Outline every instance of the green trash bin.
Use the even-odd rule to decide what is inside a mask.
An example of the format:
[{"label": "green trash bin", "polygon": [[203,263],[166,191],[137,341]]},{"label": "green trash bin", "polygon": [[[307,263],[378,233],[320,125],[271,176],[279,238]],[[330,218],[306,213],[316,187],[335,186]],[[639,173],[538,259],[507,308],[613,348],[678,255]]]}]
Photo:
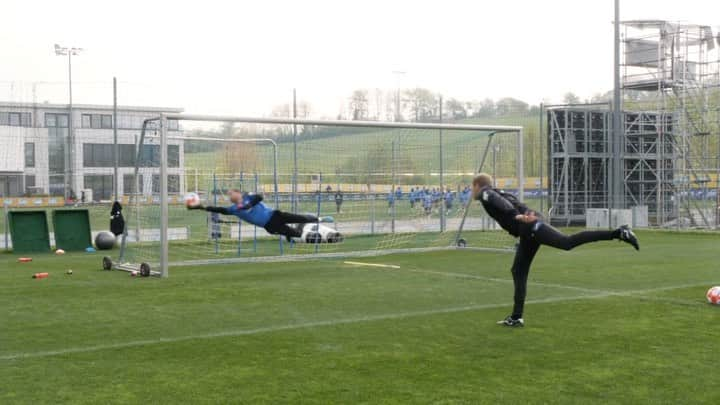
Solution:
[{"label": "green trash bin", "polygon": [[87,209],[74,209],[70,210],[57,210],[53,211],[52,215],[55,239],[55,247],[67,251],[83,251],[92,245],[91,238],[91,230],[89,217],[89,213]]},{"label": "green trash bin", "polygon": [[27,253],[46,252],[50,251],[50,242],[46,211],[10,211],[8,215],[13,251],[15,253]]}]

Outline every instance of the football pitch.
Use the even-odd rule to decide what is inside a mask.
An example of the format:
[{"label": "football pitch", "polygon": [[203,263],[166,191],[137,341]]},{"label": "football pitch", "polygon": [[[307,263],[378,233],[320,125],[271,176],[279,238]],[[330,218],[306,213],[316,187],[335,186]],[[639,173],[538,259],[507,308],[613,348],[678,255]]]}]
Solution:
[{"label": "football pitch", "polygon": [[[17,263],[18,255],[0,253],[0,403],[215,403],[319,403],[323,404],[386,403],[716,403],[720,398],[717,376],[719,308],[705,303],[706,289],[720,283],[717,248],[720,234],[648,232],[638,232],[642,249],[638,252],[619,242],[597,243],[566,252],[545,247],[539,252],[530,276],[525,328],[503,328],[494,323],[510,313],[512,300],[511,254],[462,250],[382,256],[347,260],[393,267],[360,266],[341,259],[171,268],[169,280],[132,278],[127,273],[99,271],[101,254],[34,255],[31,263]],[[32,280],[31,273],[49,271],[48,279]]]}]

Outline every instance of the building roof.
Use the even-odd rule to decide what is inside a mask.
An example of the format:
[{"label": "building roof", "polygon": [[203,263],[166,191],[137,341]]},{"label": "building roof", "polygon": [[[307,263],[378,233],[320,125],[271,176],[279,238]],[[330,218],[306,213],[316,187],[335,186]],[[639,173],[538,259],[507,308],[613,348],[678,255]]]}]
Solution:
[{"label": "building roof", "polygon": [[[0,101],[0,108],[32,108],[55,109],[67,109],[69,104],[43,103],[19,102],[4,101]],[[180,113],[184,112],[184,108],[170,107],[131,106],[118,105],[118,111],[127,112],[155,112],[159,113],[163,112],[168,113]],[[82,110],[112,110],[114,106],[110,105],[88,104],[73,104],[73,109]]]},{"label": "building roof", "polygon": [[710,25],[684,23],[665,20],[655,20],[649,19],[647,20],[629,20],[621,21],[621,24],[634,28],[641,29],[669,29],[671,30],[675,28],[692,29],[711,29]]},{"label": "building roof", "polygon": [[646,20],[629,20],[621,21],[621,24],[640,29],[653,28],[661,28],[671,23],[669,21],[663,20],[654,20],[648,19]]}]

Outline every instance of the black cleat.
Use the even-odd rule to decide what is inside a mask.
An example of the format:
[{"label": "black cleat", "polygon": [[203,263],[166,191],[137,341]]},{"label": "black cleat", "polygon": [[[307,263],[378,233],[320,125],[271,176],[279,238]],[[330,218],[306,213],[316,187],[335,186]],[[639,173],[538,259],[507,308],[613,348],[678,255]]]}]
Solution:
[{"label": "black cleat", "polygon": [[637,237],[628,225],[624,225],[619,228],[620,235],[619,233],[619,240],[623,241],[633,246],[637,250],[639,251],[639,245]]},{"label": "black cleat", "polygon": [[508,316],[508,317],[496,323],[499,325],[510,327],[522,327],[524,326],[524,322],[523,318],[514,319],[512,316]]}]

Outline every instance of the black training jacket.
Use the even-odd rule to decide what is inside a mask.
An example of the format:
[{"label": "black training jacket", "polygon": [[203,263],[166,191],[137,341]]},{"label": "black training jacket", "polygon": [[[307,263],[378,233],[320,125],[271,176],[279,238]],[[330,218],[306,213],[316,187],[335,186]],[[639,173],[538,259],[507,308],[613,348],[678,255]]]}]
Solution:
[{"label": "black training jacket", "polygon": [[520,233],[521,222],[514,218],[520,214],[526,214],[529,210],[527,206],[521,202],[513,195],[502,190],[495,189],[488,186],[481,189],[479,199],[489,216],[496,220],[501,227],[512,235],[518,237]]}]

